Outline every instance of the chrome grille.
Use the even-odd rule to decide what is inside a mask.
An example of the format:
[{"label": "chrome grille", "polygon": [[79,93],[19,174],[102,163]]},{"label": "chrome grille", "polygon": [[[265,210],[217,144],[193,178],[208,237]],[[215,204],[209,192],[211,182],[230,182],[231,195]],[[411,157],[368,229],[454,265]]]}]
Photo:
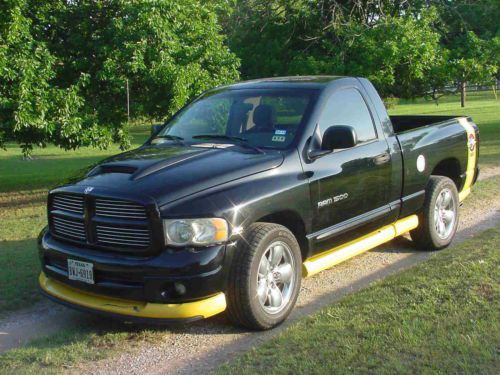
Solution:
[{"label": "chrome grille", "polygon": [[146,209],[145,207],[137,203],[118,199],[97,197],[90,195],[67,193],[54,193],[50,200],[49,216],[51,232],[56,236],[66,240],[96,246],[114,251],[133,251],[137,248],[145,252],[153,246],[153,239]]},{"label": "chrome grille", "polygon": [[86,241],[85,227],[83,222],[64,219],[53,215],[52,220],[52,224],[56,234],[65,237],[69,237],[69,239],[75,239],[81,241]]},{"label": "chrome grille", "polygon": [[145,208],[141,205],[125,201],[109,199],[105,199],[97,198],[95,202],[95,211],[96,215],[102,216],[122,218],[127,219],[147,219]]},{"label": "chrome grille", "polygon": [[52,208],[58,210],[66,211],[79,214],[84,214],[84,203],[83,196],[80,196],[68,194],[58,194],[54,196],[52,203]]},{"label": "chrome grille", "polygon": [[135,247],[148,247],[150,244],[150,234],[148,229],[116,227],[98,224],[96,227],[97,241],[98,243],[109,244],[113,246],[120,245]]}]

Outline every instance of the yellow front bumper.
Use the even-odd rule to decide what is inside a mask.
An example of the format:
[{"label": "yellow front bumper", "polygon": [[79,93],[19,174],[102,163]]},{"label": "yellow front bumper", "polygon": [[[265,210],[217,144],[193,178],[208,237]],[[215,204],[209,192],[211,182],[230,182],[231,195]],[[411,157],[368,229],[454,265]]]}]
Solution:
[{"label": "yellow front bumper", "polygon": [[218,314],[226,309],[226,301],[224,293],[219,293],[213,296],[200,301],[176,304],[165,304],[126,300],[94,294],[76,289],[49,278],[42,272],[39,277],[39,283],[42,290],[51,297],[65,304],[84,309],[130,318],[168,320],[168,319],[177,320],[199,318],[206,318]]}]

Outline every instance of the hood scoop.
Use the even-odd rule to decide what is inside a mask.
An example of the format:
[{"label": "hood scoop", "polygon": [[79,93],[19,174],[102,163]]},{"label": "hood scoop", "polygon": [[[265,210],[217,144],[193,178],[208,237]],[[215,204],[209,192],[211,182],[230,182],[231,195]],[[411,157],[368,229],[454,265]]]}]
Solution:
[{"label": "hood scoop", "polygon": [[130,165],[122,164],[116,164],[112,163],[114,164],[104,164],[99,166],[95,168],[90,172],[88,176],[90,177],[102,174],[113,173],[132,174],[136,172],[138,168]]}]

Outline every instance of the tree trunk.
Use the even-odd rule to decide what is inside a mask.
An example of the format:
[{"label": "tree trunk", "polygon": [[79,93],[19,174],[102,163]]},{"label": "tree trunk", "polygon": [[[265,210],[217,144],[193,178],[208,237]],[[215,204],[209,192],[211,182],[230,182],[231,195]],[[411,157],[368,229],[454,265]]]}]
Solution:
[{"label": "tree trunk", "polygon": [[461,102],[461,106],[462,108],[465,107],[466,97],[466,83],[465,81],[460,83]]}]

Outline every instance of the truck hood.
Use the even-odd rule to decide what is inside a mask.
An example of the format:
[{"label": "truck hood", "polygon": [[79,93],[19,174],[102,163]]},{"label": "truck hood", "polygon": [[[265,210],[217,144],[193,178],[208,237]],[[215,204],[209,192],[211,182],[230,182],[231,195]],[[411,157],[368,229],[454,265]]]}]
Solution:
[{"label": "truck hood", "polygon": [[283,163],[283,156],[281,152],[275,151],[258,152],[238,146],[223,145],[210,147],[174,146],[159,145],[155,146],[146,146],[106,159],[92,168],[90,172],[73,182],[76,185],[98,187],[103,188],[107,191],[117,191],[121,195],[126,192],[132,195],[146,195],[154,199],[160,206],[167,203],[212,187],[254,174],[278,167]]}]

